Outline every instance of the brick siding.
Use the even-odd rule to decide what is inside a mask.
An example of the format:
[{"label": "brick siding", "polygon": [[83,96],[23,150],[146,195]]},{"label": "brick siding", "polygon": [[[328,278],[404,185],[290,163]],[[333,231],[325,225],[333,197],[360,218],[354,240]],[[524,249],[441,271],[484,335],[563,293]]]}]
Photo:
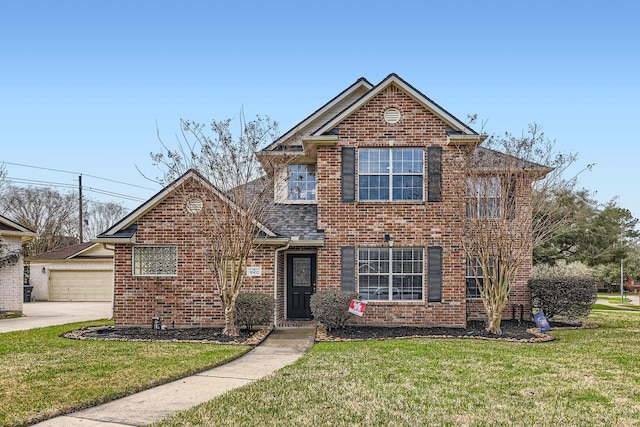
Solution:
[{"label": "brick siding", "polygon": [[[214,275],[207,263],[206,256],[208,246],[207,235],[200,227],[194,226],[193,214],[188,213],[185,208],[184,198],[177,191],[139,219],[135,245],[176,245],[178,254],[177,276],[136,276],[132,275],[133,245],[117,244],[114,256],[114,280],[115,284],[114,311],[115,324],[126,326],[150,326],[153,317],[159,317],[162,325],[169,325],[173,322],[176,327],[217,326],[224,326],[224,316],[221,301],[217,289]],[[247,277],[243,292],[260,292],[273,295],[273,247],[263,246],[257,248],[248,265],[262,267],[262,277]]]},{"label": "brick siding", "polygon": [[[463,230],[464,201],[459,199],[456,187],[463,184],[463,176],[459,168],[462,152],[459,147],[447,144],[446,124],[408,95],[392,85],[377,95],[339,124],[339,139],[336,147],[319,147],[317,165],[318,227],[325,230],[325,242],[318,255],[318,290],[340,289],[340,250],[341,246],[370,247],[389,247],[383,235],[390,234],[394,248],[439,246],[443,248],[442,289],[442,302],[426,302],[426,274],[425,279],[425,301],[397,302],[370,302],[364,317],[353,320],[360,323],[381,324],[440,326],[465,326],[468,313],[470,318],[484,316],[484,309],[473,302],[467,306],[465,278],[465,255],[460,243]],[[341,147],[396,147],[426,147],[442,146],[442,202],[372,202],[366,201],[347,203],[341,202]],[[511,302],[525,304],[528,316],[530,311],[526,280],[531,268],[529,260],[521,270],[513,286]],[[383,118],[384,111],[391,106],[401,111],[402,119],[397,124],[387,124]],[[426,201],[426,162],[425,158],[425,197]]]}]

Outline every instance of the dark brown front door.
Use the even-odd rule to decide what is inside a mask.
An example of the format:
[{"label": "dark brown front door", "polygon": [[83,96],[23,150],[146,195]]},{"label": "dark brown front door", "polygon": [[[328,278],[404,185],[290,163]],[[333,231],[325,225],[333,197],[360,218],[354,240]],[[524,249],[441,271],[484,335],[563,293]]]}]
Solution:
[{"label": "dark brown front door", "polygon": [[316,275],[316,254],[287,254],[287,317],[290,319],[311,319],[310,298],[315,291]]}]

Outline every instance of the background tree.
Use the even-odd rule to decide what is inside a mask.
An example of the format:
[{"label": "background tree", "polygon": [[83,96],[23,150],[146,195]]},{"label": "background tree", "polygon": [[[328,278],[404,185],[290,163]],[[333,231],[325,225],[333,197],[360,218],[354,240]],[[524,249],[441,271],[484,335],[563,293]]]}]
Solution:
[{"label": "background tree", "polygon": [[550,238],[534,248],[533,264],[546,264],[552,266],[560,262],[571,263],[580,259],[578,242],[584,237],[588,227],[588,223],[597,213],[597,203],[587,189],[569,189],[548,195],[552,198],[545,202],[543,206],[549,206],[558,211],[558,215],[565,219],[558,225],[560,225]]},{"label": "background tree", "polygon": [[[623,280],[636,279],[640,278],[640,246],[636,243],[631,243],[624,254],[622,269]],[[619,285],[621,276],[621,263],[619,259],[608,263],[599,265],[594,268],[596,277],[601,281],[607,284],[609,291],[613,291],[617,289],[617,285]]]},{"label": "background tree", "polygon": [[42,188],[9,186],[5,191],[5,199],[4,214],[19,223],[35,231],[40,235],[28,244],[28,255],[37,254],[67,246],[77,242],[74,238],[74,234],[77,235],[77,199],[71,194],[62,194],[52,188]]},{"label": "background tree", "polygon": [[85,239],[91,239],[109,228],[128,213],[128,210],[121,204],[114,202],[99,202],[83,197],[84,212],[84,231]]},{"label": "background tree", "polygon": [[177,147],[172,149],[160,139],[162,151],[150,154],[153,162],[163,174],[154,180],[166,186],[190,169],[196,170],[213,185],[214,189],[190,186],[183,189],[185,199],[194,197],[193,191],[201,191],[199,198],[206,205],[195,219],[199,228],[204,234],[209,256],[209,263],[214,275],[213,280],[224,308],[225,322],[224,334],[231,336],[240,335],[235,322],[235,303],[245,281],[247,261],[258,247],[255,239],[264,236],[264,230],[258,225],[269,221],[273,211],[268,208],[273,198],[273,178],[278,175],[277,169],[284,166],[284,162],[267,164],[265,170],[255,154],[263,144],[271,142],[277,134],[277,124],[265,116],[247,122],[242,114],[239,123],[239,133],[235,136],[231,129],[232,119],[219,121],[213,120],[210,126],[190,121],[181,120],[181,132],[176,135]]},{"label": "background tree", "polygon": [[[38,236],[27,244],[25,256],[33,255],[79,243],[78,197],[76,192],[61,193],[52,188],[45,188],[6,186],[1,193],[2,201],[0,205],[0,213],[29,228],[38,232]],[[126,209],[117,203],[103,203],[84,198],[83,205],[86,239],[94,238],[96,234],[105,230],[118,219],[126,214]]]},{"label": "background tree", "polygon": [[638,219],[634,218],[629,210],[619,207],[615,199],[609,202],[600,210],[596,211],[592,217],[587,220],[583,227],[583,231],[576,241],[575,259],[592,266],[607,264],[614,262],[619,263],[620,259],[624,259],[633,249],[633,245],[640,235],[637,230]]},{"label": "background tree", "polygon": [[[559,153],[554,150],[554,141],[548,140],[537,125],[532,124],[522,136],[517,137],[509,133],[489,138],[482,147],[476,148],[464,158],[467,163],[463,167],[465,185],[460,185],[460,200],[466,200],[466,214],[462,245],[467,257],[475,262],[478,267],[473,269],[476,281],[488,320],[487,331],[501,335],[501,317],[508,300],[512,285],[522,265],[531,258],[533,249],[552,237],[555,232],[570,220],[567,212],[551,202],[556,198],[575,187],[575,179],[565,180],[562,173],[575,161],[575,155]],[[531,203],[526,200],[530,195]]]},{"label": "background tree", "polygon": [[0,164],[0,193],[1,193],[6,183],[7,177],[7,172],[6,165],[4,164]]}]

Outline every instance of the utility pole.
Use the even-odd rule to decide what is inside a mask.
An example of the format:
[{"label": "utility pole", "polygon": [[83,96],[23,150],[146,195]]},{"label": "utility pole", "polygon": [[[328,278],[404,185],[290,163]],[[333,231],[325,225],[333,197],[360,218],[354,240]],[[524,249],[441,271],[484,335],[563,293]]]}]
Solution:
[{"label": "utility pole", "polygon": [[82,175],[79,175],[79,243],[83,243],[83,208],[82,187]]}]

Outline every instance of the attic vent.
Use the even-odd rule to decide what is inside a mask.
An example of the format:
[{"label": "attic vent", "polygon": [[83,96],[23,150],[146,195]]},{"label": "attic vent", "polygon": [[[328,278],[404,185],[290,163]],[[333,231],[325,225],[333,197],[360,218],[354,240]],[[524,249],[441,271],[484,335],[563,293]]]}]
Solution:
[{"label": "attic vent", "polygon": [[388,108],[384,113],[384,119],[387,123],[392,124],[399,122],[401,118],[401,114],[399,110],[395,108]]},{"label": "attic vent", "polygon": [[203,206],[203,202],[200,198],[194,197],[187,201],[186,206],[187,211],[193,214],[199,213],[202,210]]}]

